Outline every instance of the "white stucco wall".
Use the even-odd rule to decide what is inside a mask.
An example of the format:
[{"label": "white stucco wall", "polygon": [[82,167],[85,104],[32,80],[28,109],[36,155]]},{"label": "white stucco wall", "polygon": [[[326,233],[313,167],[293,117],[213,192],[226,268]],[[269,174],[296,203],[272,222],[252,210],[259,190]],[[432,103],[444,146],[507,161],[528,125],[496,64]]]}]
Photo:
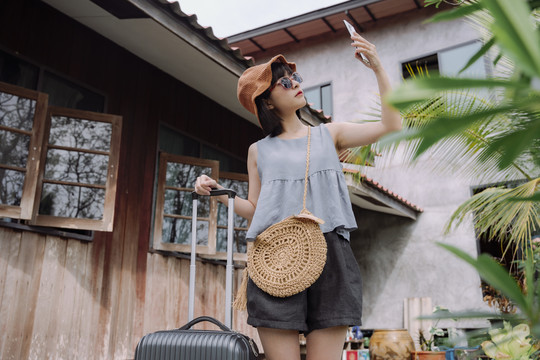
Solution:
[{"label": "white stucco wall", "polygon": [[[439,241],[454,245],[476,256],[477,248],[472,223],[462,226],[448,235],[443,235],[443,228],[453,211],[464,201],[470,197],[470,186],[476,182],[448,174],[437,174],[432,171],[435,160],[427,156],[413,168],[405,166],[402,161],[385,159],[384,165],[366,171],[368,175],[425,210],[415,222],[388,215],[382,215],[355,208],[359,228],[352,236],[352,246],[362,271],[364,279],[364,289],[363,328],[403,328],[403,299],[410,297],[431,297],[434,305],[442,305],[453,311],[489,309],[482,299],[479,276],[471,267],[434,244]],[[334,122],[361,120],[367,118],[362,113],[377,105],[377,83],[373,73],[354,58],[350,39],[344,31],[323,38],[315,39],[273,51],[265,58],[256,58],[259,64],[277,53],[283,53],[288,60],[296,62],[298,71],[304,78],[303,89],[328,82],[332,82]],[[424,9],[379,22],[362,34],[375,46],[394,86],[401,82],[401,63],[479,38],[478,34],[465,22],[423,23],[433,11]],[[460,322],[465,328],[486,325],[481,321]]]}]

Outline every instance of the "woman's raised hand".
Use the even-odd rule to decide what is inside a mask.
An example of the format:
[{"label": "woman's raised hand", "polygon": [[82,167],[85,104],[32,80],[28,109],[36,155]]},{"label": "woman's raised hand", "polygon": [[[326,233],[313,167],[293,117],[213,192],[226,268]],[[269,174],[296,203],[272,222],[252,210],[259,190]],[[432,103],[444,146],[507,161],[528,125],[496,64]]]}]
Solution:
[{"label": "woman's raised hand", "polygon": [[206,175],[201,175],[196,179],[195,188],[195,192],[200,195],[210,195],[210,190],[214,189],[219,187],[219,186],[215,180],[211,178]]},{"label": "woman's raised hand", "polygon": [[[350,45],[356,48],[355,55],[356,58],[361,61],[364,65],[373,70],[377,70],[381,67],[381,63],[378,55],[376,49],[375,45],[372,44],[360,35],[356,33],[350,37],[354,42]],[[367,62],[362,59],[361,54],[365,56],[369,62]]]}]

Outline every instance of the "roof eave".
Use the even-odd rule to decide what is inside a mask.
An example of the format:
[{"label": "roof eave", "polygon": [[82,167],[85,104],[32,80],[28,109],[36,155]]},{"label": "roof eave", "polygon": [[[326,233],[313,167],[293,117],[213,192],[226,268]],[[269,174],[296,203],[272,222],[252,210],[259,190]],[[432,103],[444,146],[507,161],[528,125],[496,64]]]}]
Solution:
[{"label": "roof eave", "polygon": [[219,38],[215,36],[211,27],[204,27],[197,22],[197,16],[187,14],[182,11],[178,2],[170,2],[166,0],[127,0],[144,12],[167,29],[212,59],[221,66],[226,68],[234,74],[240,76],[246,68],[255,64],[251,57],[244,57],[239,49],[230,47],[228,39],[224,38]]},{"label": "roof eave", "polygon": [[[353,9],[366,6],[382,1],[384,0],[352,0],[343,3],[334,5],[297,16],[280,21],[234,35],[228,37],[230,43],[232,44],[240,41],[249,39],[275,31],[283,29],[333,15]],[[413,0],[419,9],[421,7],[417,0]]]}]

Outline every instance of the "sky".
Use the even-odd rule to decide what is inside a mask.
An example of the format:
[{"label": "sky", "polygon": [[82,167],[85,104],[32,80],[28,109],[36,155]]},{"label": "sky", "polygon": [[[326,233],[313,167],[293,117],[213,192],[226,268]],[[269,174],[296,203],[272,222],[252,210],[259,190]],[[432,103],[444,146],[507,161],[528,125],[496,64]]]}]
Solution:
[{"label": "sky", "polygon": [[226,37],[250,30],[262,26],[266,25],[319,9],[345,2],[344,0],[241,0],[178,0],[182,11],[187,14],[196,14],[198,19],[198,23],[203,26],[211,26],[216,37]]}]

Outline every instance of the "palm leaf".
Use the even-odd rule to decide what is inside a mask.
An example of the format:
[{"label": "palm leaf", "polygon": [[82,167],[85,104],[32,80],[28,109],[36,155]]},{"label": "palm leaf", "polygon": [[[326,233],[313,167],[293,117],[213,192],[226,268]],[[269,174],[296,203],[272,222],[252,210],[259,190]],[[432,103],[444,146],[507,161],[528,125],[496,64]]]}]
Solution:
[{"label": "palm leaf", "polygon": [[[458,175],[479,180],[486,180],[491,179],[495,176],[509,180],[524,178],[529,178],[528,170],[524,164],[530,157],[526,154],[520,155],[503,171],[498,170],[498,166],[504,154],[500,151],[488,150],[491,143],[499,134],[505,134],[514,130],[515,122],[506,116],[497,116],[488,121],[475,123],[463,130],[443,138],[434,146],[430,150],[429,155],[440,160],[434,164],[432,170],[436,173]],[[412,107],[402,112],[404,131],[392,134],[382,139],[379,143],[379,150],[382,155],[377,165],[385,166],[385,161],[395,158],[398,147],[405,163],[409,163],[419,159],[418,154],[420,143],[419,138],[422,134],[422,130],[438,118],[460,118],[474,111],[487,111],[493,108],[493,100],[482,96],[473,91],[446,92],[442,95],[424,102],[419,102]]]},{"label": "palm leaf", "polygon": [[530,241],[532,233],[539,228],[538,218],[540,210],[540,203],[532,201],[508,201],[513,198],[529,198],[538,192],[540,188],[540,177],[512,189],[498,188],[489,188],[473,196],[462,204],[458,208],[452,215],[446,226],[445,232],[449,233],[453,227],[459,226],[466,220],[469,214],[473,214],[477,232],[481,234],[487,234],[489,238],[506,244],[506,250],[513,244],[516,248],[525,249],[531,246]]},{"label": "palm leaf", "polygon": [[459,71],[459,75],[460,74],[467,69],[483,56],[495,45],[495,38],[492,37],[492,38],[487,41],[476,54],[474,54],[464,67]]},{"label": "palm leaf", "polygon": [[535,28],[530,16],[530,8],[526,0],[482,0],[481,3],[491,14],[494,18],[490,28],[499,45],[504,49],[507,55],[520,64],[520,68],[530,76],[540,77],[540,34]]},{"label": "palm leaf", "polygon": [[385,101],[399,110],[406,110],[416,103],[431,99],[446,91],[465,89],[486,88],[495,88],[499,87],[515,89],[524,89],[528,87],[527,83],[519,81],[513,81],[494,79],[477,79],[457,78],[441,77],[435,76],[433,77],[416,79],[407,81],[400,86],[385,97]]},{"label": "palm leaf", "polygon": [[340,160],[341,162],[353,164],[363,166],[367,166],[371,167],[374,166],[375,157],[381,155],[374,150],[374,146],[371,144],[368,145],[362,146],[344,150],[339,155]]},{"label": "palm leaf", "polygon": [[452,20],[466,16],[471,14],[482,9],[479,3],[469,3],[450,10],[438,13],[428,20],[428,22],[432,22],[447,21]]}]

